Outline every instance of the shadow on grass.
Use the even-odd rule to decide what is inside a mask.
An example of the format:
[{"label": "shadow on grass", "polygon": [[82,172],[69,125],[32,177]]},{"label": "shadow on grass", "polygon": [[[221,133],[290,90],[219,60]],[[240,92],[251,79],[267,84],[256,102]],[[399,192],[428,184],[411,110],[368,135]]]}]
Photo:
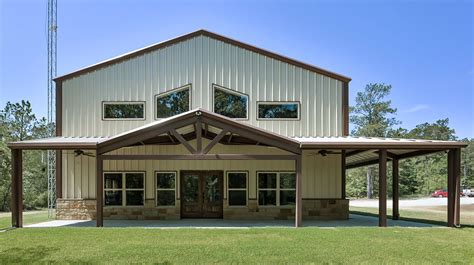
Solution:
[{"label": "shadow on grass", "polygon": [[0,257],[1,263],[8,264],[14,263],[17,264],[27,264],[36,263],[42,261],[46,258],[49,257],[52,252],[56,251],[56,249],[51,247],[39,246],[34,247],[24,248],[12,248],[8,249],[4,252],[0,252]]},{"label": "shadow on grass", "polygon": [[[431,224],[443,226],[446,226],[447,224],[446,222],[433,220],[417,218],[404,217],[400,216],[399,219],[400,220],[404,221],[417,222]],[[378,215],[376,214],[360,211],[355,210],[351,210],[350,213],[353,214],[368,216],[374,217],[378,217]],[[461,224],[461,228],[462,227],[474,228],[474,225],[466,224]],[[392,218],[392,215],[387,214],[387,218]]]}]

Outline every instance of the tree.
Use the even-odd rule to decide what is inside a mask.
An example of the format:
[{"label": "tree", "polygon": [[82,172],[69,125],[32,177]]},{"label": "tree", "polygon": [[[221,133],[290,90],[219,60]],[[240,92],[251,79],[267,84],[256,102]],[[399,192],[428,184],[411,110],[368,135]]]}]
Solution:
[{"label": "tree", "polygon": [[[393,134],[393,126],[401,123],[395,118],[397,109],[391,107],[391,101],[385,99],[390,93],[391,89],[391,85],[379,84],[375,83],[366,85],[365,90],[357,93],[355,106],[350,108],[351,115],[350,120],[355,126],[355,129],[350,133],[355,136],[378,137],[387,137]],[[366,173],[366,180],[365,185],[367,186],[366,190],[368,198],[372,198],[374,191],[374,185],[375,185],[373,176],[375,175],[376,169],[372,167],[368,167]],[[360,177],[360,173],[356,175]],[[357,183],[361,183],[361,181],[357,181]],[[400,133],[402,132],[394,131]]]},{"label": "tree", "polygon": [[466,138],[461,141],[468,143],[468,146],[464,149],[462,150],[461,155],[461,185],[465,187],[474,188],[474,138],[470,139],[470,140]]},{"label": "tree", "polygon": [[[437,154],[430,155],[412,158],[403,161],[400,165],[400,195],[411,195],[416,194],[429,195],[433,190],[446,188],[447,184],[447,167],[446,154]],[[456,140],[455,131],[449,127],[449,118],[440,119],[432,123],[426,122],[418,125],[413,129],[406,133],[402,138],[428,139],[439,140]]]},{"label": "tree", "polygon": [[[48,137],[52,125],[47,123],[46,119],[37,120],[32,110],[30,102],[26,101],[22,101],[18,103],[7,102],[5,107],[0,113],[0,175],[0,210],[4,211],[9,209],[10,204],[11,178],[10,174],[11,170],[11,154],[6,145],[7,142],[20,141],[36,138]],[[29,151],[24,153],[23,159],[24,175],[24,189],[29,191],[24,195],[24,202],[25,208],[44,207],[47,203],[47,186],[45,153],[41,151]]]},{"label": "tree", "polygon": [[391,100],[384,100],[390,93],[391,89],[391,85],[379,84],[367,84],[363,92],[358,92],[356,98],[356,105],[350,108],[351,115],[350,122],[354,124],[356,128],[350,133],[355,136],[380,137],[387,137],[392,130],[392,127],[400,123],[395,117],[397,109],[391,107]]}]

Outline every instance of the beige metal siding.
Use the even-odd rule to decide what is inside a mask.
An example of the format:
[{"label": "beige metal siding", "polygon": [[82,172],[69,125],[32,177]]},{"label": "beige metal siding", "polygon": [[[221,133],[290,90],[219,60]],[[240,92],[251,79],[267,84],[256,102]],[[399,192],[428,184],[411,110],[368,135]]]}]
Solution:
[{"label": "beige metal siding", "polygon": [[[111,136],[153,121],[154,115],[154,95],[188,84],[192,84],[192,108],[204,108],[212,111],[212,84],[214,83],[249,95],[249,121],[244,121],[286,136],[342,136],[342,82],[232,45],[204,36],[199,36],[150,53],[67,80],[63,81],[63,136],[89,136],[87,137]],[[256,101],[301,101],[301,121],[256,121]],[[146,101],[146,121],[102,121],[101,101]]]},{"label": "beige metal siding", "polygon": [[[249,198],[256,198],[257,180],[256,171],[294,171],[294,161],[201,161],[197,160],[183,161],[104,161],[104,171],[146,171],[145,191],[147,200],[155,198],[154,181],[154,171],[205,170],[244,170],[249,172]],[[329,155],[325,157],[315,155],[317,151],[305,151],[303,155],[303,177],[302,181],[303,191],[303,198],[341,198],[341,178],[340,155]],[[96,194],[95,163],[95,158],[84,156],[75,157],[72,151],[64,151],[63,162],[63,197],[69,199],[77,198],[94,199]],[[187,154],[188,152],[184,147],[180,146],[145,146],[125,148],[110,153],[114,154]],[[216,145],[211,153],[233,153],[268,154],[285,153],[277,149],[248,146],[232,146]]]}]

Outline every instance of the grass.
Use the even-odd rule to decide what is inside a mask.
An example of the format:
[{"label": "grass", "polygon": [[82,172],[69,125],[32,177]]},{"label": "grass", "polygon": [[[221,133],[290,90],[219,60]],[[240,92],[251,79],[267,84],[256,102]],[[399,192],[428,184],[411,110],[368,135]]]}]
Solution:
[{"label": "grass", "polygon": [[[421,207],[400,209],[400,220],[423,222],[444,225],[445,227],[447,218],[446,207],[442,206],[435,206],[433,207]],[[461,225],[467,226],[474,227],[474,205],[464,206],[464,204],[461,208]],[[378,216],[378,208],[366,207],[360,207],[350,206],[350,213],[374,216]],[[391,209],[388,209],[387,213],[389,218],[391,218]]]},{"label": "grass", "polygon": [[[32,212],[24,212],[23,219],[24,226],[25,225],[37,223],[44,222],[50,220],[48,217],[48,212],[46,211],[36,211]],[[3,229],[11,227],[11,213],[2,213],[2,215],[0,215],[0,230]]]},{"label": "grass", "polygon": [[265,263],[269,264],[280,263],[369,263],[373,264],[388,263],[411,263],[415,264],[444,263],[474,263],[474,229],[470,228],[457,229],[441,228],[393,228],[298,228],[212,229],[163,229],[127,228],[31,228],[15,229],[0,233],[0,263],[89,263],[158,263],[162,264],[217,263]]}]

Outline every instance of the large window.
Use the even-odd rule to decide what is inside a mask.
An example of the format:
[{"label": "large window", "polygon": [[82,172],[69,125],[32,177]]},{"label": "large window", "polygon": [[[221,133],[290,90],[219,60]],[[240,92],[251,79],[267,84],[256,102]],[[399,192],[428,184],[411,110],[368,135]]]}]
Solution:
[{"label": "large window", "polygon": [[102,111],[104,120],[141,120],[145,119],[145,102],[103,102],[102,106],[104,107]]},{"label": "large window", "polygon": [[114,172],[112,173],[104,173],[104,192],[105,198],[104,202],[106,206],[144,206],[144,173],[138,172]]},{"label": "large window", "polygon": [[296,174],[293,172],[258,172],[258,204],[262,206],[278,206],[295,205],[296,199]]},{"label": "large window", "polygon": [[190,110],[190,95],[191,85],[187,85],[161,94],[156,95],[155,100],[155,118],[165,118],[173,116]]},{"label": "large window", "polygon": [[175,196],[176,188],[176,172],[156,172],[156,206],[175,206],[175,202],[176,194]]},{"label": "large window", "polygon": [[258,115],[258,119],[267,120],[299,120],[299,102],[257,102]]},{"label": "large window", "polygon": [[248,119],[248,95],[235,91],[215,85],[213,85],[214,95],[214,112],[231,118],[242,119]]},{"label": "large window", "polygon": [[247,184],[248,172],[227,172],[227,180],[228,192],[227,196],[228,200],[228,206],[247,206]]}]

